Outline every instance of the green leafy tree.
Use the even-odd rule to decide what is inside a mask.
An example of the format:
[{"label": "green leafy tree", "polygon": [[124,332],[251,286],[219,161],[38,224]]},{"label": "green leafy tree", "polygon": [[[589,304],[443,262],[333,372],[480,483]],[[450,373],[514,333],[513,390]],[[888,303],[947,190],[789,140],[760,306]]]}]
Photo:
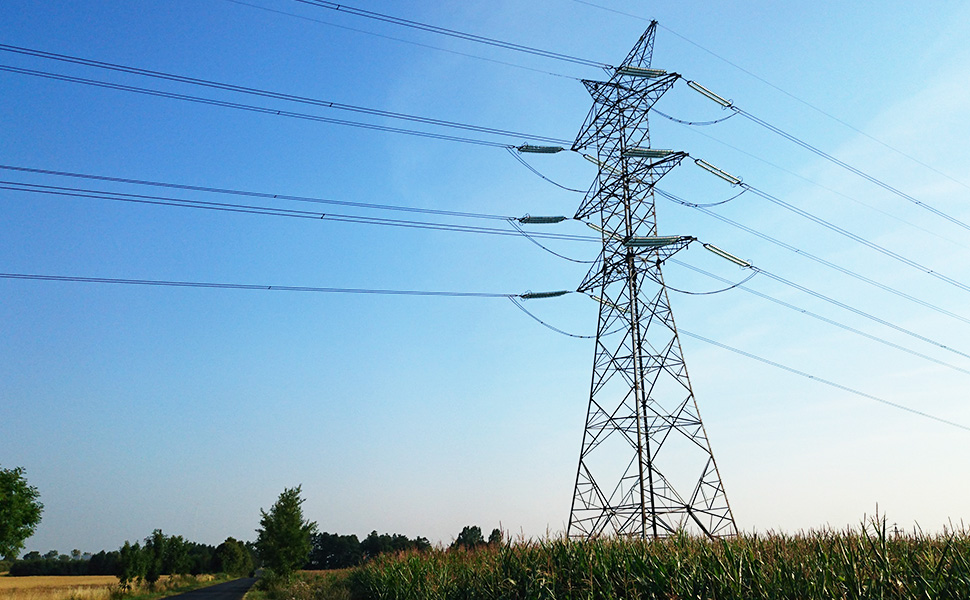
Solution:
[{"label": "green leafy tree", "polygon": [[167,543],[166,537],[160,529],[155,529],[150,537],[145,538],[145,543],[142,551],[145,563],[144,578],[150,589],[154,588],[162,573],[164,568],[164,556]]},{"label": "green leafy tree", "polygon": [[245,544],[230,537],[216,548],[213,558],[213,571],[238,576],[244,575],[250,572],[253,568],[253,562],[249,551]]},{"label": "green leafy tree", "polygon": [[123,590],[128,591],[137,580],[144,577],[146,564],[143,551],[137,542],[132,546],[127,540],[120,550],[117,565],[117,575],[120,581],[120,585]]},{"label": "green leafy tree", "polygon": [[311,550],[311,536],[317,532],[317,524],[304,519],[301,505],[305,501],[300,497],[301,486],[284,489],[277,501],[267,512],[261,509],[260,528],[256,530],[258,535],[256,543],[257,552],[264,566],[270,569],[276,574],[285,578],[306,563]]},{"label": "green leafy tree", "polygon": [[487,544],[490,546],[499,546],[503,544],[504,538],[502,531],[498,528],[494,528],[490,534],[488,540]]},{"label": "green leafy tree", "polygon": [[452,549],[463,549],[470,550],[485,545],[485,541],[480,526],[465,526],[451,546]]},{"label": "green leafy tree", "polygon": [[163,554],[163,573],[174,575],[183,575],[188,573],[191,566],[189,556],[189,544],[181,535],[176,535],[167,537]]},{"label": "green leafy tree", "polygon": [[15,560],[24,547],[24,543],[35,531],[41,520],[43,505],[39,500],[39,493],[36,487],[28,485],[22,467],[10,469],[0,468],[0,557]]},{"label": "green leafy tree", "polygon": [[360,563],[362,556],[361,544],[356,535],[341,535],[324,532],[313,536],[312,541],[312,550],[307,567],[314,569],[337,569],[355,566]]}]

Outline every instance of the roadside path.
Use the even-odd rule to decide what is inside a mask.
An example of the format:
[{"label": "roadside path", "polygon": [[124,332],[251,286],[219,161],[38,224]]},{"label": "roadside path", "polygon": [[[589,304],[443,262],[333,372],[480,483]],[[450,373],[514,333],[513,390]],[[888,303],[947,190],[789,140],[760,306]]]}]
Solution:
[{"label": "roadside path", "polygon": [[255,578],[243,578],[191,591],[170,597],[166,600],[176,599],[183,600],[241,600],[245,594],[252,586],[256,580]]}]

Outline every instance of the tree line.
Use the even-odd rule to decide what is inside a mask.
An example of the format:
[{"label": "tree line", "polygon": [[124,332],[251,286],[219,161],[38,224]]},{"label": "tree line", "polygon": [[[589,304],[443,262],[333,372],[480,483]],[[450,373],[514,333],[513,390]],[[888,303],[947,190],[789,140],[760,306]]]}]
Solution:
[{"label": "tree line", "polygon": [[[381,554],[411,551],[422,552],[433,548],[427,538],[418,536],[412,539],[400,534],[378,534],[375,529],[362,541],[355,535],[341,535],[324,532],[311,535],[311,551],[304,569],[313,570],[336,569],[353,567]],[[481,528],[477,526],[465,526],[449,547],[452,550],[472,550],[481,547],[502,545],[503,535],[500,529],[493,529],[488,538],[484,538]]]},{"label": "tree line", "polygon": [[[43,510],[36,487],[28,485],[22,468],[0,469],[0,556],[4,560],[0,567],[8,567],[12,576],[47,575],[116,575],[126,591],[136,582],[143,582],[153,588],[162,575],[193,575],[223,573],[235,576],[250,574],[258,567],[264,567],[265,579],[281,578],[285,580],[297,569],[333,569],[353,567],[382,554],[429,550],[431,545],[427,538],[372,532],[362,541],[355,535],[341,535],[318,531],[316,523],[303,518],[301,486],[285,489],[268,512],[260,508],[260,525],[255,543],[242,542],[230,537],[217,547],[191,542],[178,535],[170,536],[157,529],[142,541],[132,544],[128,541],[117,551],[103,551],[85,558],[78,549],[69,556],[52,551],[42,556],[39,552],[30,552],[21,561],[16,559],[26,540],[35,531]],[[451,545],[453,551],[503,543],[501,530],[494,529],[486,542],[479,526],[466,526]]]},{"label": "tree line", "polygon": [[55,575],[114,575],[119,577],[122,587],[128,587],[140,579],[152,587],[162,575],[194,575],[224,573],[237,576],[249,574],[254,568],[254,547],[229,537],[219,547],[187,541],[181,536],[169,536],[157,529],[142,541],[132,544],[128,541],[117,551],[102,551],[85,559],[80,559],[80,552],[75,552],[73,557],[59,555],[55,550],[41,556],[39,552],[28,552],[22,559],[11,564],[9,572],[10,576]]}]

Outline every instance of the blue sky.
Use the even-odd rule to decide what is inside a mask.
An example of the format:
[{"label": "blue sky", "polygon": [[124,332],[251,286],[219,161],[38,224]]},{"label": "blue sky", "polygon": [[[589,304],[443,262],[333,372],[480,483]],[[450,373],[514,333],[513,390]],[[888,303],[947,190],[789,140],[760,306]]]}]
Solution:
[{"label": "blue sky", "polygon": [[[568,514],[589,388],[593,342],[567,338],[541,327],[503,299],[355,296],[2,280],[0,284],[0,465],[25,467],[47,508],[28,550],[112,549],[158,529],[215,545],[228,536],[253,540],[259,513],[287,486],[303,484],[306,514],[327,531],[364,535],[374,529],[448,542],[468,523],[533,537],[562,531]],[[660,21],[653,66],[684,74],[757,115],[960,220],[969,221],[967,159],[970,10],[960,3],[708,3],[599,0],[604,6]],[[591,100],[577,78],[600,78],[600,71],[380,24],[287,0],[45,2],[9,0],[0,5],[0,43],[368,107],[571,139],[586,116]],[[501,150],[243,112],[3,72],[0,76],[0,164],[33,168],[346,200],[518,216],[525,213],[572,215],[582,198],[536,178]],[[511,293],[576,288],[586,269],[545,253],[524,239],[119,203],[1,191],[0,272],[261,284]],[[967,433],[684,338],[682,342],[697,399],[740,530],[789,530],[855,525],[878,506],[892,522],[934,530],[968,516]],[[970,239],[965,231],[737,117],[712,127],[690,128],[652,117],[653,146],[687,150],[774,195],[956,279],[970,283]],[[686,330],[900,404],[968,425],[967,374],[893,350],[735,290],[711,296],[671,296],[678,325]],[[620,62],[648,22],[567,0],[402,3],[360,0],[363,8],[613,64]],[[657,198],[661,233],[694,235],[794,281],[967,353],[968,324],[878,291],[701,214]],[[965,317],[967,294],[746,194],[713,211]],[[0,64],[341,118],[351,115],[0,52]],[[970,360],[872,323],[759,275],[750,287],[967,370]],[[528,304],[539,317],[569,332],[593,333],[597,305],[575,295]],[[698,203],[729,198],[736,190],[687,162],[664,179],[664,189]],[[529,158],[534,167],[568,187],[586,188],[595,167],[573,153]],[[680,82],[656,107],[672,116],[699,121],[726,115]],[[677,258],[736,281],[746,274],[695,246]],[[703,292],[723,285],[671,265],[664,274],[675,287]],[[845,127],[684,40],[682,35],[865,133]],[[50,185],[79,185],[63,178],[1,171],[3,180]],[[595,245],[555,241],[556,251],[593,259]],[[137,187],[85,182],[86,187],[151,194]],[[949,176],[931,170],[866,137],[872,136]],[[567,223],[555,231],[587,234],[581,224]],[[454,53],[514,63],[531,71]],[[335,213],[393,215],[343,208]]]}]

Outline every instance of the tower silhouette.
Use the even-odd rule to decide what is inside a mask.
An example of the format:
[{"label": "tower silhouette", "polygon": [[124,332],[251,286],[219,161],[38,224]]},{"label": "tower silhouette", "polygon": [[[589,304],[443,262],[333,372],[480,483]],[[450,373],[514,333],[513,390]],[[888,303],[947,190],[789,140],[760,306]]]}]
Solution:
[{"label": "tower silhouette", "polygon": [[597,178],[575,216],[602,233],[602,252],[578,289],[600,302],[590,396],[567,534],[576,539],[610,534],[655,539],[681,530],[713,537],[737,534],[736,526],[695,401],[662,274],[663,262],[695,239],[688,236],[658,236],[653,189],[656,182],[688,156],[683,152],[650,148],[648,110],[680,77],[651,67],[656,24],[654,20],[608,81],[583,81],[594,103],[572,147],[600,166]]}]

